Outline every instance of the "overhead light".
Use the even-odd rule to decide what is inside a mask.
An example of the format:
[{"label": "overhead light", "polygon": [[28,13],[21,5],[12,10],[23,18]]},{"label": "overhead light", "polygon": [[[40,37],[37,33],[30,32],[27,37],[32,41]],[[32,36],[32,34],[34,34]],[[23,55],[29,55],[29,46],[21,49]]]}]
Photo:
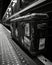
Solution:
[{"label": "overhead light", "polygon": [[15,3],[13,3],[12,7],[16,6],[15,5]]},{"label": "overhead light", "polygon": [[7,18],[10,16],[6,15],[6,19]]},{"label": "overhead light", "polygon": [[8,12],[5,13],[8,14]]},{"label": "overhead light", "polygon": [[24,0],[21,1],[24,2]]},{"label": "overhead light", "polygon": [[12,5],[13,8],[17,2],[17,0],[12,0],[13,4]]},{"label": "overhead light", "polygon": [[8,10],[11,11],[11,8],[9,6]]}]

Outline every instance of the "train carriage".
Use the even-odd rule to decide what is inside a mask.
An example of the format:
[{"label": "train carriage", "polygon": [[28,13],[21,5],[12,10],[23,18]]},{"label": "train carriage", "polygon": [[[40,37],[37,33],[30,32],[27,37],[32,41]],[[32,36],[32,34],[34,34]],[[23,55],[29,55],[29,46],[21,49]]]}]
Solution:
[{"label": "train carriage", "polygon": [[45,51],[46,46],[44,45],[46,45],[46,41],[48,30],[47,28],[48,24],[48,15],[43,13],[34,13],[30,14],[16,18],[11,20],[11,22],[14,22],[10,24],[12,24],[11,28],[11,32],[13,33],[11,33],[13,38],[14,38],[18,41],[21,46],[22,44],[22,47],[24,47],[33,55],[35,55],[39,53],[40,52]]}]

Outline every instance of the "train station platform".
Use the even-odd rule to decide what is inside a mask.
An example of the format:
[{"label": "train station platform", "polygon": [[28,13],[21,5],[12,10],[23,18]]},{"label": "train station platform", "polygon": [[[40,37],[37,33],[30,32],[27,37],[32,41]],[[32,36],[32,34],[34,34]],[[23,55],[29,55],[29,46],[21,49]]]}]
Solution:
[{"label": "train station platform", "polygon": [[37,64],[33,62],[33,60],[24,53],[17,44],[13,41],[11,37],[11,33],[6,27],[1,24],[0,25],[0,65],[37,65]]}]

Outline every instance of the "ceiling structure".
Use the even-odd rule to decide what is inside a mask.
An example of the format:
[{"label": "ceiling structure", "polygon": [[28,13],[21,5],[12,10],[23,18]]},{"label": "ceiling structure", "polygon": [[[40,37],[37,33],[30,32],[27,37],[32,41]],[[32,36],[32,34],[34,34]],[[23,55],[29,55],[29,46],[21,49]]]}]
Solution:
[{"label": "ceiling structure", "polygon": [[[34,10],[31,11],[38,12],[43,12],[43,13],[45,12],[48,13],[46,12],[51,13],[52,12],[52,2],[51,4],[52,0],[48,0],[43,4],[39,5],[32,9]],[[1,17],[3,16],[11,0],[0,0],[2,4],[1,8],[0,9],[2,8]],[[29,4],[31,1],[32,0],[21,0],[26,2],[23,3],[23,4],[28,1]],[[49,2],[51,3],[46,5],[46,3],[49,3]],[[49,12],[50,10],[51,12]],[[42,5],[43,5],[43,6],[42,7]]]}]

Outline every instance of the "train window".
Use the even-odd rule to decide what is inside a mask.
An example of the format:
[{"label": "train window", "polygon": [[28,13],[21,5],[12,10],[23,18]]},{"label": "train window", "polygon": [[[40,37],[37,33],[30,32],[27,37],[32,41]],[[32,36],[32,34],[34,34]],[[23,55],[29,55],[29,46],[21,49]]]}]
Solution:
[{"label": "train window", "polygon": [[24,41],[26,45],[30,47],[31,43],[31,40],[29,39],[25,36],[24,37]]},{"label": "train window", "polygon": [[46,48],[45,47],[45,38],[41,38],[39,42],[39,50]]},{"label": "train window", "polygon": [[26,36],[30,36],[30,27],[29,23],[26,23],[25,26],[25,34]]},{"label": "train window", "polygon": [[15,32],[17,38],[18,36],[18,30],[16,28]]}]

